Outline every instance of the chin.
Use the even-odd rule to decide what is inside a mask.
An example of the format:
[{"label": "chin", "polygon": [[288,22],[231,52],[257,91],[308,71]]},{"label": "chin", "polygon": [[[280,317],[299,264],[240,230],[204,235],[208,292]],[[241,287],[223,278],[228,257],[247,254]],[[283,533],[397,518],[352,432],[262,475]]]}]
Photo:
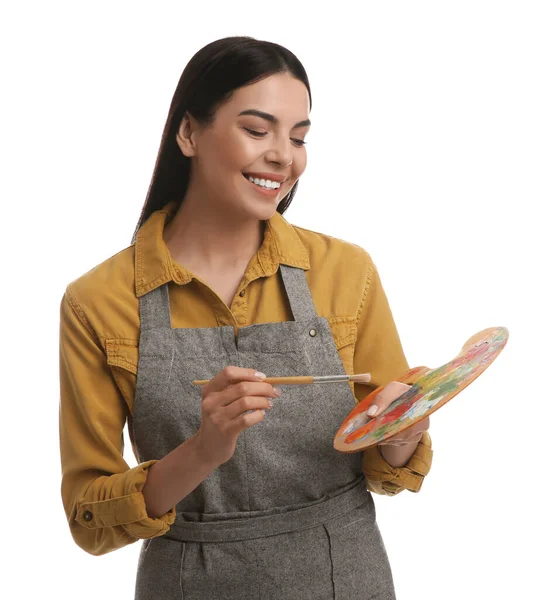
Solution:
[{"label": "chin", "polygon": [[269,198],[260,196],[254,197],[254,194],[241,194],[237,203],[239,206],[240,210],[251,218],[255,218],[261,220],[269,220],[276,212],[278,206],[284,196],[278,196]]},{"label": "chin", "polygon": [[261,205],[246,206],[245,208],[250,217],[253,217],[259,220],[268,220],[275,214],[277,210],[278,202],[271,201],[269,204],[265,203],[261,206]]}]

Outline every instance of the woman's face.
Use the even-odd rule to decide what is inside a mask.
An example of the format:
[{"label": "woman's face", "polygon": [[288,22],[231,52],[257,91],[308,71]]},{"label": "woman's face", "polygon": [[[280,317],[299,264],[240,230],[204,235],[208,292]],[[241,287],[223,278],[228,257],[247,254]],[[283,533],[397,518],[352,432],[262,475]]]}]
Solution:
[{"label": "woman's face", "polygon": [[287,195],[306,167],[306,150],[303,143],[309,128],[309,97],[305,84],[287,73],[279,73],[234,91],[230,99],[221,105],[215,113],[213,123],[205,126],[200,125],[190,116],[190,121],[184,119],[179,130],[178,143],[184,154],[191,157],[191,190],[212,209],[237,213],[243,217],[265,220],[271,217],[280,201]]}]

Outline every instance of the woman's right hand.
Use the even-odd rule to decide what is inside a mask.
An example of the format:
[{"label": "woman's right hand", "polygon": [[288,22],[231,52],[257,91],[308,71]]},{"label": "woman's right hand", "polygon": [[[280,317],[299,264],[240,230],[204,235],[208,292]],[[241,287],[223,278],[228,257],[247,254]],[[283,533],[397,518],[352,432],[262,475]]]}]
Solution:
[{"label": "woman's right hand", "polygon": [[256,370],[231,366],[227,366],[202,387],[202,404],[201,425],[196,435],[197,450],[200,458],[209,464],[219,465],[225,463],[233,456],[239,434],[265,418],[265,411],[271,408],[270,398],[278,397],[282,391],[263,381],[263,374],[256,375]]}]

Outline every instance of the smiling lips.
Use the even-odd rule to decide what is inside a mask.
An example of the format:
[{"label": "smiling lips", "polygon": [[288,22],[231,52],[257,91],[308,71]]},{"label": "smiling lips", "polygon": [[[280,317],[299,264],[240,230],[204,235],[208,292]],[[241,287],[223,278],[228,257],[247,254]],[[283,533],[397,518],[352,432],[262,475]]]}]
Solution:
[{"label": "smiling lips", "polygon": [[254,179],[260,179],[269,180],[272,182],[277,182],[282,183],[286,181],[287,177],[279,174],[274,173],[260,172],[249,172],[243,173],[247,178],[251,177]]},{"label": "smiling lips", "polygon": [[271,193],[277,191],[285,180],[282,176],[274,174],[266,173],[243,173],[244,177],[253,184],[262,189]]}]

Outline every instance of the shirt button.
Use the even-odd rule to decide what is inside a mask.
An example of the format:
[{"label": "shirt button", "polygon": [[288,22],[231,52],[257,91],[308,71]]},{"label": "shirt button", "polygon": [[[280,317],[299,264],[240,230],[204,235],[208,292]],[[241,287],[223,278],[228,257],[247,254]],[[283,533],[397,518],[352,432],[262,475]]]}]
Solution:
[{"label": "shirt button", "polygon": [[88,522],[92,520],[93,516],[91,512],[88,510],[86,510],[83,514],[83,519]]},{"label": "shirt button", "polygon": [[245,296],[245,290],[242,290],[239,294],[240,298],[241,297]]},{"label": "shirt button", "polygon": [[311,337],[315,337],[317,334],[316,330],[315,329],[311,329],[309,332],[309,333]]}]

